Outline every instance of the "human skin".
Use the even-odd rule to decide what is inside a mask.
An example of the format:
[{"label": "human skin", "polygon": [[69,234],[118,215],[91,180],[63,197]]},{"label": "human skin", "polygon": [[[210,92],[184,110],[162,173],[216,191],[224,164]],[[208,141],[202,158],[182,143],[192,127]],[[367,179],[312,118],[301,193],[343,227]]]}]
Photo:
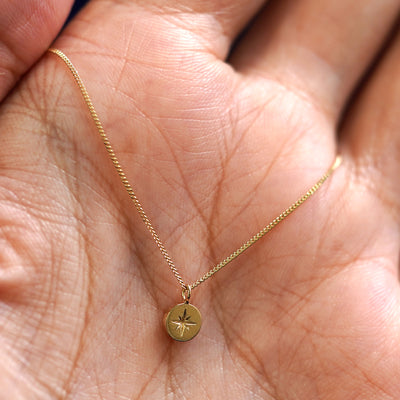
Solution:
[{"label": "human skin", "polygon": [[[400,7],[398,0],[272,1],[264,8],[261,0],[135,0],[93,0],[63,31],[53,46],[62,49],[78,68],[126,174],[186,283],[192,282],[242,244],[309,189],[320,178],[340,151],[344,163],[314,196],[248,251],[192,292],[192,303],[202,311],[203,325],[198,337],[186,344],[172,341],[162,325],[163,315],[181,300],[180,288],[134,208],[109,159],[72,76],[58,57],[45,52],[67,16],[71,0],[0,0],[0,8],[0,230],[0,390],[3,399],[250,399],[287,400],[400,399],[399,189],[400,157],[400,37],[396,22]],[[251,19],[251,24],[232,50],[232,43]]]}]

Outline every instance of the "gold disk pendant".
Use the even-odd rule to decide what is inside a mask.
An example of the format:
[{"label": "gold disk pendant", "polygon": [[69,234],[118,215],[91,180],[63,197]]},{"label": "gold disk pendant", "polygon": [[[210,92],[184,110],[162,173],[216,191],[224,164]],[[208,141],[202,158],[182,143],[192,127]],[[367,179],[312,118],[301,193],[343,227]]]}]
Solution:
[{"label": "gold disk pendant", "polygon": [[196,307],[192,305],[187,302],[176,305],[169,312],[166,318],[166,328],[169,335],[175,340],[184,342],[193,339],[197,335],[200,330],[202,321],[200,311]]}]

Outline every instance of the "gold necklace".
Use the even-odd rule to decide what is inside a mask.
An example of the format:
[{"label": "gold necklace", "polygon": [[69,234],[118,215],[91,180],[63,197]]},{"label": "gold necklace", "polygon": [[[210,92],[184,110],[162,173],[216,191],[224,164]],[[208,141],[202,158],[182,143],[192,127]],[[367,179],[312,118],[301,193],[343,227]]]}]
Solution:
[{"label": "gold necklace", "polygon": [[224,267],[235,259],[275,227],[315,193],[339,166],[341,162],[341,157],[337,156],[334,162],[319,180],[302,196],[268,224],[231,254],[212,268],[201,277],[191,284],[186,284],[183,279],[150,221],[127,178],[119,162],[108,138],[105,132],[85,86],[78,72],[70,60],[62,51],[53,48],[48,50],[62,59],[69,69],[73,76],[78,86],[111,160],[125,188],[141,218],[151,235],[168,265],[182,289],[182,295],[184,302],[177,305],[172,308],[166,317],[165,324],[168,334],[174,339],[178,341],[188,341],[195,337],[198,333],[201,327],[202,320],[200,312],[196,307],[189,303],[191,296],[192,290],[210,278]]}]

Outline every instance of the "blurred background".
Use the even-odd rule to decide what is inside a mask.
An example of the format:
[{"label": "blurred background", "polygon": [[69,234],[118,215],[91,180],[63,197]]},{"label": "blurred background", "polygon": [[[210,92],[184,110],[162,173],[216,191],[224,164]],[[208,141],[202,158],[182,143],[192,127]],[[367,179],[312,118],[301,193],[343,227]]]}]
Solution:
[{"label": "blurred background", "polygon": [[75,0],[73,7],[70,14],[69,19],[73,17],[79,10],[82,6],[88,2],[88,0]]}]

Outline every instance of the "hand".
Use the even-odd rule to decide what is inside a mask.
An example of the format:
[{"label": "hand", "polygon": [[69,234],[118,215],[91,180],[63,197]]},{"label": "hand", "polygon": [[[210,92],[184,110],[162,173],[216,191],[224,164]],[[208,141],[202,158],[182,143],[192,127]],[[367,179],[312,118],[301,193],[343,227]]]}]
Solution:
[{"label": "hand", "polygon": [[[203,312],[203,329],[191,343],[172,342],[162,325],[163,314],[180,301],[180,288],[129,199],[107,155],[72,76],[60,59],[44,51],[65,19],[71,0],[0,1],[1,29],[0,89],[3,100],[0,112],[0,183],[1,257],[0,288],[1,392],[5,399],[330,399],[398,399],[400,391],[400,295],[397,273],[399,261],[400,83],[400,33],[391,31],[399,11],[398,0],[336,1],[273,1],[260,12],[230,52],[233,41],[264,4],[261,0],[92,1],[64,30],[53,46],[62,49],[78,68],[114,148],[142,204],[186,282],[191,283],[241,245],[309,189],[329,167],[338,151],[343,155],[343,164],[317,193],[263,239],[212,278],[193,291],[193,303]],[[30,67],[30,71],[17,83],[18,77]]]}]

